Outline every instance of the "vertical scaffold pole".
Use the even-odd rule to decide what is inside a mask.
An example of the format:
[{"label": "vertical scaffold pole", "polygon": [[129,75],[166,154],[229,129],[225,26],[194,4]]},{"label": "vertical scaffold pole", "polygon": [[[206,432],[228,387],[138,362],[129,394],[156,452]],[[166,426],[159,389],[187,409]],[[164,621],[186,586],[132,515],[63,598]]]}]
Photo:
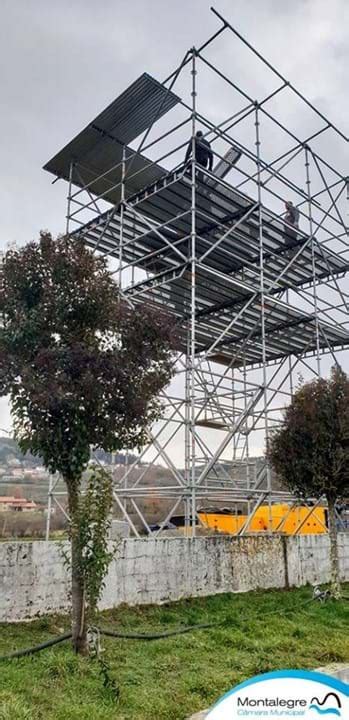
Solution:
[{"label": "vertical scaffold pole", "polygon": [[[245,451],[246,473],[246,488],[248,492],[251,486],[250,477],[250,459],[249,436],[248,417],[246,417],[245,426],[246,430],[245,441]],[[243,373],[244,402],[244,407],[245,413],[247,408],[247,376],[246,361],[246,357],[244,354]],[[251,503],[249,498],[247,504],[248,516],[251,511]]]},{"label": "vertical scaffold pole", "polygon": [[[267,377],[267,369],[265,317],[265,294],[264,271],[264,250],[263,227],[262,198],[262,186],[261,173],[260,130],[259,107],[257,101],[255,104],[255,123],[256,141],[255,139],[256,150],[258,209],[259,241],[260,289],[261,319],[262,358],[263,372],[263,391],[264,411],[265,433],[265,441],[267,446],[269,435],[268,410]],[[269,532],[272,531],[271,489],[271,475],[269,463],[267,462],[266,470],[267,474],[267,487],[269,511]]]},{"label": "vertical scaffold pole", "polygon": [[317,369],[318,376],[321,377],[320,346],[319,318],[318,313],[318,303],[316,281],[316,271],[315,248],[315,241],[313,231],[312,201],[311,194],[310,168],[309,157],[309,147],[305,145],[305,158],[306,180],[308,203],[309,227],[309,232],[311,240],[312,273],[313,296],[315,323],[316,347]]},{"label": "vertical scaffold pole", "polygon": [[52,509],[52,500],[53,482],[53,478],[51,474],[50,473],[49,478],[48,499],[47,506],[46,529],[45,536],[45,540],[49,542],[50,532],[51,517]]},{"label": "vertical scaffold pole", "polygon": [[124,144],[122,155],[121,178],[121,186],[120,209],[120,221],[119,244],[119,265],[118,274],[119,290],[122,291],[122,273],[123,251],[124,220],[125,191],[125,183],[126,161],[126,148]]},{"label": "vertical scaffold pole", "polygon": [[[126,146],[123,145],[122,155],[121,176],[120,201],[120,220],[119,243],[119,261],[118,274],[119,296],[119,301],[121,300],[122,284],[123,278],[122,274],[123,252],[124,226],[125,195],[125,186],[126,164]],[[125,494],[121,501],[126,514],[127,512],[127,499],[126,495],[127,481],[127,466],[124,465],[122,470],[124,476],[123,481],[124,490]],[[115,480],[116,478],[116,469],[114,466]],[[115,453],[114,455],[114,464],[115,462]]]},{"label": "vertical scaffold pole", "polygon": [[[293,365],[291,356],[290,354],[288,358],[289,376],[289,384],[291,397],[292,399],[294,394],[293,375]],[[286,293],[286,302],[289,307],[290,303],[289,291],[287,288]]]},{"label": "vertical scaffold pole", "polygon": [[196,455],[195,432],[195,351],[196,311],[196,144],[195,140],[196,128],[196,77],[197,73],[196,66],[196,51],[194,47],[192,50],[192,67],[191,71],[192,79],[192,132],[191,179],[191,256],[190,260],[191,268],[191,312],[190,335],[190,417],[191,439],[191,512],[192,536],[195,536],[196,518]]},{"label": "vertical scaffold pole", "polygon": [[[232,418],[234,424],[235,422],[236,413],[235,390],[235,384],[234,367],[232,367],[231,372],[231,379],[232,401]],[[237,435],[233,435],[233,470],[236,474],[237,447]]]},{"label": "vertical scaffold pole", "polygon": [[349,235],[349,178],[348,176],[345,180],[346,192],[346,199],[348,204],[347,207],[348,207],[347,211],[347,215],[348,221],[345,223],[346,227],[346,232],[347,238]]},{"label": "vertical scaffold pole", "polygon": [[[47,542],[50,538],[51,518],[52,507],[53,487],[53,481],[51,473],[49,477],[49,482],[47,498],[47,512],[46,525],[45,538]],[[67,209],[65,230],[65,234],[69,236],[70,222],[70,213],[72,188],[73,180],[74,164],[72,161],[69,166],[69,181],[68,186],[67,205]]]},{"label": "vertical scaffold pole", "polygon": [[73,162],[70,162],[69,173],[68,193],[67,198],[67,204],[66,225],[66,235],[69,235],[70,223],[70,217],[71,199],[71,195],[73,174],[73,170],[74,166]]},{"label": "vertical scaffold pole", "polygon": [[191,452],[191,413],[190,409],[191,389],[191,380],[190,369],[191,363],[190,352],[191,348],[190,343],[190,332],[188,327],[185,363],[185,490],[186,492],[184,500],[185,526],[185,530],[186,536],[189,536],[190,530],[191,502],[191,496],[189,493],[191,482],[191,468],[190,464]]}]

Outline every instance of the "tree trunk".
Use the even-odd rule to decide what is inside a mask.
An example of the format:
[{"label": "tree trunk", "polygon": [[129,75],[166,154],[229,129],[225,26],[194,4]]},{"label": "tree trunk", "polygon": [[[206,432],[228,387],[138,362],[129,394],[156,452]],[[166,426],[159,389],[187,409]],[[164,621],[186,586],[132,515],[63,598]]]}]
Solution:
[{"label": "tree trunk", "polygon": [[79,556],[80,550],[78,534],[79,530],[75,521],[79,498],[79,483],[75,481],[71,482],[67,481],[68,495],[68,501],[70,520],[71,552],[71,586],[72,608],[72,642],[74,650],[77,654],[88,655],[87,626],[84,579],[79,568]]},{"label": "tree trunk", "polygon": [[335,498],[327,498],[328,508],[328,521],[330,545],[330,554],[331,576],[331,590],[334,597],[339,598],[341,594],[341,590],[339,574],[338,546],[337,537],[337,529],[335,507]]}]

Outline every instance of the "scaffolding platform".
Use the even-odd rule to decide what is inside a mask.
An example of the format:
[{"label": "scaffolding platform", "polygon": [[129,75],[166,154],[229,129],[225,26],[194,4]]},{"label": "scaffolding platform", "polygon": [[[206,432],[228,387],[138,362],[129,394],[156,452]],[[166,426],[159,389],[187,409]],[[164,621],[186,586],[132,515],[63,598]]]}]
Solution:
[{"label": "scaffolding platform", "polygon": [[[191,179],[182,172],[169,172],[157,182],[151,183],[127,199],[126,211],[123,220],[123,236],[122,253],[124,261],[155,274],[181,267],[180,260],[188,259],[191,227]],[[258,203],[225,182],[217,181],[214,188],[209,188],[206,182],[196,179],[196,189],[198,201],[196,208],[196,251],[198,263],[233,277],[238,277],[255,282],[259,272],[260,257]],[[312,281],[312,250],[308,235],[300,230],[290,244],[284,222],[271,211],[263,206],[262,211],[263,233],[263,259],[265,263],[265,280],[272,285],[279,274],[278,289],[303,286]],[[89,246],[114,257],[120,257],[120,208],[114,208],[97,216],[72,233],[82,238]],[[315,246],[316,275],[319,280],[338,275],[343,276],[349,269],[349,262],[326,248]],[[208,179],[215,177],[206,172]]]},{"label": "scaffolding platform", "polygon": [[[257,204],[248,196],[217,180],[214,188],[196,177],[196,193],[198,200],[196,212],[196,256],[195,279],[196,353],[205,355],[214,342],[216,351],[206,355],[212,361],[236,367],[262,363],[262,348],[260,323],[261,303],[258,281],[260,259],[259,244],[259,220]],[[123,242],[120,246],[120,212],[107,211],[73,233],[92,247],[117,257],[121,254],[123,261],[148,272],[149,277],[124,289],[124,293],[134,301],[157,305],[174,315],[179,328],[179,351],[186,352],[191,299],[190,240],[191,224],[191,180],[183,169],[166,175],[158,181],[129,197],[123,217]],[[264,206],[261,210],[263,227],[263,251],[265,292],[268,296],[264,303],[267,342],[264,355],[268,363],[292,354],[297,355],[307,348],[307,353],[332,347],[343,347],[349,344],[349,332],[322,322],[319,328],[319,338],[315,340],[316,322],[314,315],[299,312],[276,297],[289,288],[310,286],[313,278],[313,253],[317,281],[344,275],[349,268],[349,264],[338,255],[322,247],[310,245],[309,237],[300,231],[290,247],[284,222]],[[225,331],[234,314],[236,318],[233,328]]]},{"label": "scaffolding platform", "polygon": [[[260,321],[261,309],[261,299],[251,288],[249,300],[238,295],[232,300],[233,293],[236,289],[233,282],[221,282],[225,280],[221,275],[216,284],[208,286],[199,282],[205,275],[199,271],[196,275],[198,308],[205,292],[205,298],[210,305],[210,310],[199,310],[196,319],[196,354],[209,360],[236,367],[261,363],[263,358],[262,330]],[[313,353],[316,349],[316,320],[314,315],[299,312],[281,300],[271,297],[264,301],[266,342],[265,347],[265,360],[269,363],[286,356]],[[171,283],[171,287],[163,288],[157,295],[154,291],[137,297],[135,301],[157,305],[176,316],[179,339],[176,348],[185,354],[189,317],[185,323],[180,321],[180,310],[189,312],[191,287],[188,280],[181,283]],[[329,347],[344,347],[349,345],[349,332],[342,328],[319,323],[319,348],[326,351]],[[224,308],[220,310],[220,304],[224,291],[228,299]],[[228,329],[234,315],[235,319],[234,325]],[[174,295],[175,288],[179,293]]]}]

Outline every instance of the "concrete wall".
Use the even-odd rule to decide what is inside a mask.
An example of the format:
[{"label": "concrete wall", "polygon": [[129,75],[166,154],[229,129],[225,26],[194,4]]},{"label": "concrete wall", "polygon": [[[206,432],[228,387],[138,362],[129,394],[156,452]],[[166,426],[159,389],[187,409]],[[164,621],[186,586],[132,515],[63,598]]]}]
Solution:
[{"label": "concrete wall", "polygon": [[[302,536],[296,536],[287,538],[287,556],[288,578],[290,586],[300,586],[309,583],[314,585],[323,583],[328,581],[330,577],[330,547],[328,535],[306,535]],[[338,536],[338,550],[340,574],[342,580],[349,580],[349,533],[340,533]]]},{"label": "concrete wall", "polygon": [[[129,538],[122,541],[110,566],[105,588],[100,606],[104,609],[127,603],[131,605],[173,601],[188,597],[206,596],[226,592],[243,592],[261,588],[278,588],[328,582],[329,578],[329,544],[327,536],[267,537],[253,535],[239,538],[228,536],[138,540]],[[8,542],[0,544],[0,621],[17,621],[55,612],[65,612],[69,607],[69,574],[63,559],[63,552],[69,550],[69,545],[65,543],[36,541],[32,542]],[[342,578],[349,581],[349,535],[341,534],[339,538],[340,567]]]}]

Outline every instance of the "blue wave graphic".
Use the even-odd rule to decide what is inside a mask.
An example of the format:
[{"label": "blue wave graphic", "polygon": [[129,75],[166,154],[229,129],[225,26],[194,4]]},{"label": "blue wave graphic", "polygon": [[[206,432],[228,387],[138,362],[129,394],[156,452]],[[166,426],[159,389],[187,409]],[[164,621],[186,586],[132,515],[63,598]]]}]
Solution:
[{"label": "blue wave graphic", "polygon": [[330,714],[334,714],[340,717],[341,715],[340,711],[336,708],[328,708],[324,709],[320,708],[316,705],[311,705],[310,704],[309,709],[313,709],[317,711],[319,714],[323,715]]}]

